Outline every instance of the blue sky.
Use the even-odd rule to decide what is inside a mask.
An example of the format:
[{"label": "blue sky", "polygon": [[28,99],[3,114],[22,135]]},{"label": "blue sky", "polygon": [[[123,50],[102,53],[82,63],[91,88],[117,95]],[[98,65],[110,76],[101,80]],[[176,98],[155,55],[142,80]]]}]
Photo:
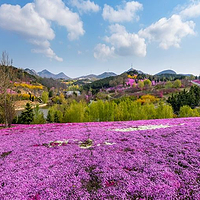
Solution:
[{"label": "blue sky", "polygon": [[134,68],[150,74],[154,74],[165,69],[172,69],[179,73],[192,73],[196,75],[200,74],[200,0],[140,0],[138,1],[94,0],[2,0],[0,2],[0,51],[7,51],[9,55],[14,61],[14,65],[20,68],[29,68],[38,71],[46,69],[54,73],[62,72],[71,77],[76,77],[92,73],[99,74],[105,71],[111,71],[119,74],[127,70],[132,66]]}]

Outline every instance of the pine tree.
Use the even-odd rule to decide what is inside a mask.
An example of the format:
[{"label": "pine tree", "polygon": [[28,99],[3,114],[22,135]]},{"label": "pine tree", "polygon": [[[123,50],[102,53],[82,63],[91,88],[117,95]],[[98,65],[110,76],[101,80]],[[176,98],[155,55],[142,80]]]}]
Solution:
[{"label": "pine tree", "polygon": [[197,86],[192,86],[189,92],[188,92],[185,90],[174,95],[172,93],[172,96],[168,98],[167,102],[171,104],[175,113],[177,113],[179,112],[181,107],[185,105],[187,105],[191,107],[192,108],[194,108],[199,105],[200,101],[200,88]]},{"label": "pine tree", "polygon": [[47,122],[52,123],[54,120],[53,114],[52,110],[49,110],[47,116],[47,120],[46,118]]},{"label": "pine tree", "polygon": [[18,122],[18,123],[25,124],[31,124],[29,123],[33,122],[34,116],[33,109],[31,107],[30,103],[27,103],[25,108],[25,112],[24,110],[19,117]]},{"label": "pine tree", "polygon": [[54,115],[54,122],[59,123],[60,122],[57,110]]}]

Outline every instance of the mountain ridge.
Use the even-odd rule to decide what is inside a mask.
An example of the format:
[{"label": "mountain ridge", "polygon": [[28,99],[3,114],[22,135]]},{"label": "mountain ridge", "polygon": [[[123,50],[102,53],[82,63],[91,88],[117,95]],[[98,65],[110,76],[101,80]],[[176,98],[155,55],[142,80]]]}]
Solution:
[{"label": "mountain ridge", "polygon": [[104,72],[98,75],[92,74],[90,74],[85,76],[81,76],[75,79],[101,79],[106,78],[112,76],[117,76],[117,74],[113,72]]},{"label": "mountain ridge", "polygon": [[47,78],[62,79],[72,79],[66,75],[62,72],[61,72],[57,74],[52,73],[49,71],[45,69],[39,72],[38,73],[39,76],[43,78]]},{"label": "mountain ridge", "polygon": [[162,70],[164,71],[159,72],[156,74],[154,75],[158,75],[171,74],[176,75],[177,74],[174,70],[168,69],[166,70]]},{"label": "mountain ridge", "polygon": [[[51,72],[46,69],[43,70],[39,72],[36,72],[36,71],[32,69],[26,68],[25,71],[30,74],[32,75],[39,76],[43,78],[47,78],[60,79],[65,79],[67,80],[72,79],[63,72],[61,72],[57,74],[55,74]],[[112,76],[116,76],[117,74],[113,72],[104,72],[98,75],[92,74],[91,74],[83,76],[81,76],[73,79],[101,79],[106,78]]]},{"label": "mountain ridge", "polygon": [[39,76],[37,72],[33,69],[26,68],[25,70],[24,68],[24,71],[30,74],[35,76]]},{"label": "mountain ridge", "polygon": [[[117,76],[117,74],[113,72],[104,72],[98,75],[94,74],[85,75],[75,78],[71,78],[68,76],[63,72],[61,72],[57,74],[55,74],[51,72],[46,69],[43,70],[39,72],[36,72],[36,71],[32,69],[27,68],[23,71],[25,71],[30,74],[35,76],[39,76],[43,78],[63,79],[67,80],[74,79],[76,80],[81,79],[85,79],[96,80],[103,79],[108,77]],[[168,75],[177,75],[190,76],[193,74],[177,74],[174,70],[168,69],[161,71],[155,74],[155,75],[159,76]],[[140,74],[147,74],[141,71],[142,70],[137,70],[133,68],[130,68],[129,70],[122,72],[125,73],[133,71],[137,71],[139,75]]]},{"label": "mountain ridge", "polygon": [[137,71],[139,75],[140,74],[146,74],[140,70],[135,69],[131,67],[129,70],[125,71],[126,72]]}]

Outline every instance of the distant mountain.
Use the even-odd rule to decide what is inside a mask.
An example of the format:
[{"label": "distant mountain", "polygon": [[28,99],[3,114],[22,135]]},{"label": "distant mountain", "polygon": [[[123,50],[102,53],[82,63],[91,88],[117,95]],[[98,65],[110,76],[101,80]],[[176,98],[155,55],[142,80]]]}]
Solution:
[{"label": "distant mountain", "polygon": [[101,79],[113,76],[114,76],[118,75],[112,72],[105,72],[99,75],[91,74],[84,76],[79,77],[76,79]]},{"label": "distant mountain", "polygon": [[30,74],[34,76],[38,76],[37,72],[36,71],[32,69],[27,68],[23,71],[25,71]]},{"label": "distant mountain", "polygon": [[136,71],[139,73],[137,74],[144,74],[142,71],[134,69],[135,68],[131,68],[127,71],[125,72]]},{"label": "distant mountain", "polygon": [[82,76],[81,76],[75,79],[97,79],[97,75],[93,74],[88,74],[90,75]]},{"label": "distant mountain", "polygon": [[57,79],[69,79],[71,78],[67,76],[62,72],[60,73],[56,75],[55,75]]},{"label": "distant mountain", "polygon": [[179,74],[181,75],[190,77],[191,76],[195,76],[192,74]]},{"label": "distant mountain", "polygon": [[62,72],[58,74],[54,74],[45,69],[46,70],[44,70],[40,72],[38,72],[38,75],[44,78],[45,77],[46,78],[61,79],[69,79],[71,78],[67,76]]},{"label": "distant mountain", "polygon": [[175,71],[171,70],[166,70],[162,71],[154,75],[160,75],[169,74],[176,75],[177,73]]},{"label": "distant mountain", "polygon": [[117,76],[118,75],[112,72],[105,72],[97,76],[98,79],[101,79],[113,76]]}]

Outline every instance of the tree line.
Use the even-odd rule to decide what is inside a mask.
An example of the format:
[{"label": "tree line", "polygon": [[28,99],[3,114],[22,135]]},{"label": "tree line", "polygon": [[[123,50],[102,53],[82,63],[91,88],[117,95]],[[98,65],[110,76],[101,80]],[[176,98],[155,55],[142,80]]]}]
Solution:
[{"label": "tree line", "polygon": [[62,123],[70,122],[91,122],[112,121],[118,121],[141,120],[151,119],[168,118],[173,118],[173,110],[171,106],[163,103],[163,102],[156,106],[148,103],[143,105],[139,102],[135,101],[131,101],[129,98],[118,103],[114,101],[104,101],[100,100],[87,104],[82,101],[78,103],[74,100],[72,103],[68,104],[55,105],[50,108],[47,117],[47,122],[64,122]]},{"label": "tree line", "polygon": [[62,104],[56,104],[49,108],[48,114],[46,120],[43,114],[40,110],[38,105],[33,109],[29,103],[27,103],[25,109],[20,116],[14,119],[13,123],[28,124],[33,124],[54,123],[52,122],[59,123],[87,122],[117,121],[143,120],[154,119],[159,119],[179,117],[196,117],[200,116],[200,109],[193,109],[187,105],[182,106],[179,111],[178,115],[174,114],[172,106],[163,102],[160,102],[156,105],[152,103],[147,103],[143,104],[137,101],[134,101],[130,98],[122,98],[122,100],[114,101],[105,101],[101,100],[95,101],[89,104],[83,101],[78,102],[74,101]]},{"label": "tree line", "polygon": [[179,113],[181,107],[186,106],[188,106],[193,109],[197,106],[199,105],[200,101],[200,87],[196,86],[192,86],[189,91],[184,90],[176,94],[172,94],[172,96],[167,99],[167,102],[170,103],[173,109],[176,114]]}]

